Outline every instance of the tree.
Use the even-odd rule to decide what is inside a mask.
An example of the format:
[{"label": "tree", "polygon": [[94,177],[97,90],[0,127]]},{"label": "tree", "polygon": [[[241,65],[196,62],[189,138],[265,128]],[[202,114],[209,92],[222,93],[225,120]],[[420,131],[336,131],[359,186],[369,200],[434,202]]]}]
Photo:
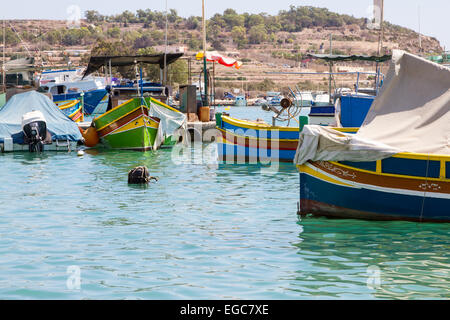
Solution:
[{"label": "tree", "polygon": [[227,25],[227,29],[230,30],[237,26],[240,27],[244,27],[245,20],[244,16],[237,14],[235,10],[232,9],[228,9],[224,11],[223,19]]},{"label": "tree", "polygon": [[110,37],[115,38],[119,38],[121,34],[121,29],[117,27],[113,27],[113,28],[108,29],[107,34]]},{"label": "tree", "polygon": [[226,49],[222,42],[223,41],[221,41],[217,39],[212,42],[212,46],[215,50],[220,51],[225,51]]},{"label": "tree", "polygon": [[232,34],[233,42],[240,48],[246,44],[247,44],[246,31],[246,30],[244,27],[234,26],[231,33]]},{"label": "tree", "polygon": [[249,32],[249,36],[248,38],[250,43],[253,44],[259,44],[263,42],[267,41],[268,37],[267,35],[267,31],[264,25],[259,25],[251,28]]},{"label": "tree", "polygon": [[104,17],[101,15],[100,15],[98,11],[93,10],[89,10],[85,12],[85,16],[87,20],[89,23],[93,23],[100,22],[104,20]]},{"label": "tree", "polygon": [[191,15],[186,21],[186,28],[190,30],[193,30],[198,29],[201,24],[199,19],[196,17],[192,17]]}]

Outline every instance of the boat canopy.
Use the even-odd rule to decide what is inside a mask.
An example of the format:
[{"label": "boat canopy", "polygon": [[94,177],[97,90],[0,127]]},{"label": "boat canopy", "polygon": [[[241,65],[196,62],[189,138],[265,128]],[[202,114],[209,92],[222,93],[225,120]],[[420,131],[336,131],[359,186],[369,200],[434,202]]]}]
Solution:
[{"label": "boat canopy", "polygon": [[33,111],[41,111],[46,121],[47,128],[51,135],[53,141],[59,140],[70,141],[79,141],[82,137],[77,124],[67,117],[46,95],[33,91],[23,93],[14,95],[0,111],[0,142],[4,142],[4,138],[13,138],[13,143],[24,144],[24,136],[22,130],[22,116],[27,113]]},{"label": "boat canopy", "polygon": [[380,160],[401,152],[435,155],[450,155],[450,69],[403,51],[396,50],[393,55],[392,62],[383,87],[373,103],[358,133],[353,136],[346,135],[330,129],[321,128],[316,126],[306,126],[301,134],[295,161],[298,165],[310,161],[372,161]]},{"label": "boat canopy", "polygon": [[392,59],[391,55],[378,56],[374,56],[352,55],[337,55],[317,54],[308,54],[307,57],[312,58],[320,59],[324,60],[328,62],[333,62],[354,61],[363,61],[380,62],[384,62],[388,61]]},{"label": "boat canopy", "polygon": [[[163,69],[165,62],[165,57],[166,55],[164,53],[160,54],[145,55],[131,56],[93,56],[91,57],[87,68],[83,76],[83,80],[87,76],[98,70],[105,65],[113,67],[133,66],[133,65],[141,63],[148,64],[159,64],[160,68]],[[173,63],[183,56],[183,53],[168,53],[166,60],[166,64],[169,65]]]}]

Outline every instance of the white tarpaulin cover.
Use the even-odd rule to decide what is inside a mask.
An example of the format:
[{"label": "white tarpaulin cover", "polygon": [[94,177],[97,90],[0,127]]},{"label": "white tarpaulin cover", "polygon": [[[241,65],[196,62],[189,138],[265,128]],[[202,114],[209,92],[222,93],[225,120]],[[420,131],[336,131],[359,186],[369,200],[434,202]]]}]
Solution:
[{"label": "white tarpaulin cover", "polygon": [[158,130],[157,136],[155,140],[154,149],[159,149],[166,138],[171,136],[175,139],[180,136],[183,137],[183,142],[187,141],[186,137],[187,131],[187,119],[186,115],[178,111],[166,107],[160,102],[150,98],[150,115],[159,118],[161,121]]},{"label": "white tarpaulin cover", "polygon": [[45,119],[48,131],[52,134],[52,141],[59,140],[80,141],[82,137],[77,124],[70,119],[45,95],[34,91],[14,95],[0,111],[0,143],[3,143],[5,138],[13,138],[14,143],[24,144],[24,136],[22,130],[22,116],[32,111],[40,111]]},{"label": "white tarpaulin cover", "polygon": [[401,51],[394,51],[390,69],[383,87],[374,102],[359,132],[355,135],[346,135],[330,129],[312,126],[307,126],[301,134],[296,156],[295,163],[302,164],[309,160],[338,161],[371,161],[380,160],[400,152],[423,153],[438,155],[450,155],[450,69],[444,67],[408,53]]}]

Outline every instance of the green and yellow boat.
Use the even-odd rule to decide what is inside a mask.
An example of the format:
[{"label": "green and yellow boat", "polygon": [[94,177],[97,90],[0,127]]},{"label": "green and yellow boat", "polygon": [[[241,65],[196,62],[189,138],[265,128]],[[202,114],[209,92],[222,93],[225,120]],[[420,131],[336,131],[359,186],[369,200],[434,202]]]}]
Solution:
[{"label": "green and yellow boat", "polygon": [[94,119],[93,122],[100,140],[106,147],[114,149],[145,151],[153,149],[160,122],[158,118],[149,116],[149,101],[142,102],[141,98],[133,98],[102,115]]}]

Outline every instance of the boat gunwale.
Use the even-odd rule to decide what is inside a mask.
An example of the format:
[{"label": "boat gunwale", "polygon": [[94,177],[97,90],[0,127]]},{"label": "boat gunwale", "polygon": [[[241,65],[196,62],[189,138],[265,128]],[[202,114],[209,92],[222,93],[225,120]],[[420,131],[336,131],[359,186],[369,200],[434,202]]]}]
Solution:
[{"label": "boat gunwale", "polygon": [[70,102],[65,103],[57,107],[61,110],[65,110],[75,106],[75,105],[80,103],[80,100],[69,100]]},{"label": "boat gunwale", "polygon": [[[322,161],[324,162],[328,162],[334,165],[347,169],[377,176],[384,177],[398,178],[418,180],[422,180],[426,179],[427,181],[434,182],[450,182],[450,178],[447,179],[445,175],[438,178],[427,177],[423,176],[416,176],[397,174],[381,172],[367,170],[343,164],[339,162],[333,161]],[[398,154],[395,156],[391,156],[402,159],[419,160],[427,161],[429,159],[418,159],[410,156],[420,155],[422,154],[411,154],[406,153],[402,154]],[[306,164],[296,164],[297,168],[299,172],[303,172],[299,169]],[[370,161],[371,162],[376,162],[378,168],[378,163],[384,160]],[[309,161],[311,163],[318,162],[320,161]],[[449,162],[450,161],[450,157],[447,157]],[[436,161],[435,159],[430,161]]]}]

